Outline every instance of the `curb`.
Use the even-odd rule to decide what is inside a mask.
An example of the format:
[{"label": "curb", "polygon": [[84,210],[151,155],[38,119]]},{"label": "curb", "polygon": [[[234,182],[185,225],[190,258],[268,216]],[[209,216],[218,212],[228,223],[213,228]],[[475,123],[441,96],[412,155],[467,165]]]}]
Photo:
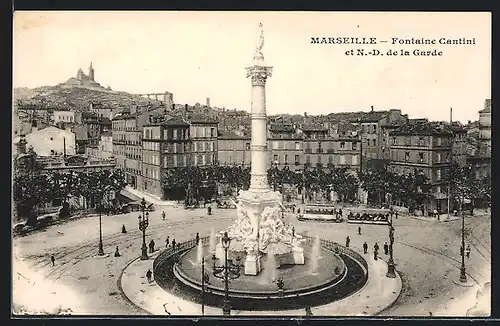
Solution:
[{"label": "curb", "polygon": [[138,309],[144,312],[148,315],[154,315],[131,300],[125,293],[122,286],[122,278],[123,274],[125,271],[131,264],[140,259],[140,257],[137,257],[128,262],[124,268],[123,268],[117,281],[117,285],[121,295],[126,301]]}]

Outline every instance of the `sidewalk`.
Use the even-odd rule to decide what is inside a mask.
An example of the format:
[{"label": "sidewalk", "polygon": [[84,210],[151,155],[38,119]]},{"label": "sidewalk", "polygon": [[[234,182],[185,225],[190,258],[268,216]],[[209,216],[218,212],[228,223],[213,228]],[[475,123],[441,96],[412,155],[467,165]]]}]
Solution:
[{"label": "sidewalk", "polygon": [[174,201],[169,201],[163,200],[160,198],[147,193],[133,188],[129,186],[125,186],[125,190],[136,196],[140,198],[144,198],[147,201],[155,205],[156,206],[169,206],[176,207],[178,206],[176,202]]},{"label": "sidewalk", "polygon": [[[360,291],[344,299],[321,306],[311,308],[312,314],[320,316],[371,316],[377,314],[391,305],[397,300],[402,288],[402,283],[399,275],[392,279],[385,276],[387,269],[387,264],[381,259],[375,261],[372,256],[366,255],[369,271],[369,280]],[[175,296],[165,291],[153,282],[148,285],[145,275],[146,271],[152,268],[154,259],[161,251],[157,251],[150,260],[142,261],[138,258],[130,262],[123,272],[120,280],[121,290],[126,297],[138,307],[154,315],[201,315],[201,305]],[[253,315],[305,316],[305,309],[297,309],[295,310],[271,311],[249,311],[233,310],[232,315],[248,316]],[[220,308],[205,306],[205,315],[219,316],[223,313]]]}]

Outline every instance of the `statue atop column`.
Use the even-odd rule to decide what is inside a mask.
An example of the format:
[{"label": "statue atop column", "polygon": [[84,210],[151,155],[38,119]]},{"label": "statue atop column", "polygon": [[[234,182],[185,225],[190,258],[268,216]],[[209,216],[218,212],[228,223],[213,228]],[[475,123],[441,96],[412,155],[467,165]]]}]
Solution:
[{"label": "statue atop column", "polygon": [[262,49],[264,45],[264,36],[263,25],[261,22],[259,25],[259,29],[260,33],[259,34],[259,38],[258,43],[256,49],[256,55],[263,55],[262,53]]}]

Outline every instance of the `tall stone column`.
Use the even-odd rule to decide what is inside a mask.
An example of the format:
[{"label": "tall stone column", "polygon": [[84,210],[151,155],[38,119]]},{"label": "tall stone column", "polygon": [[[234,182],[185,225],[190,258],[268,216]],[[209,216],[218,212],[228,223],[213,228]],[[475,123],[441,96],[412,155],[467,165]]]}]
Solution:
[{"label": "tall stone column", "polygon": [[251,175],[250,189],[257,191],[269,191],[267,176],[268,153],[267,146],[267,128],[266,99],[265,86],[267,78],[272,75],[272,67],[264,66],[264,57],[260,51],[254,55],[254,63],[251,67],[247,67],[247,77],[251,77],[252,88],[251,95]]}]

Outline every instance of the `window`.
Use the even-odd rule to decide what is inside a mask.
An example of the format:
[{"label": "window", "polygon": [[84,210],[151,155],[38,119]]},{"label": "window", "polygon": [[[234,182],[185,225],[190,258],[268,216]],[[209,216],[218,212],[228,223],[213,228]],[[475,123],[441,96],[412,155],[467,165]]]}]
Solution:
[{"label": "window", "polygon": [[286,153],[284,156],[284,164],[288,164],[288,156]]},{"label": "window", "polygon": [[407,161],[408,161],[410,156],[410,152],[405,152],[404,155],[404,160]]},{"label": "window", "polygon": [[436,179],[437,181],[441,180],[441,169],[437,169],[436,172]]},{"label": "window", "polygon": [[345,148],[345,142],[340,142],[340,148],[343,149]]},{"label": "window", "polygon": [[441,153],[437,153],[436,161],[438,161],[435,163],[441,163]]},{"label": "window", "polygon": [[373,133],[376,133],[377,131],[377,126],[375,125],[373,125]]},{"label": "window", "polygon": [[296,150],[300,150],[301,149],[300,142],[295,142],[295,148]]},{"label": "window", "polygon": [[345,165],[345,160],[346,162],[345,157],[344,155],[340,155],[340,165]]},{"label": "window", "polygon": [[294,160],[296,165],[299,165],[300,163],[300,159],[299,155],[295,155]]},{"label": "window", "polygon": [[373,145],[375,148],[376,144],[376,139],[373,139]]},{"label": "window", "polygon": [[177,155],[173,155],[173,165],[174,167],[178,167],[178,159]]},{"label": "window", "polygon": [[423,152],[419,152],[418,154],[419,156],[419,162],[422,163],[424,162],[424,154]]},{"label": "window", "polygon": [[211,138],[215,137],[215,128],[210,128],[210,137],[213,137]]},{"label": "window", "polygon": [[173,145],[173,153],[177,153],[178,149],[177,148],[177,145],[179,144],[175,143]]},{"label": "window", "polygon": [[177,139],[177,129],[174,129],[173,132],[173,137],[172,137],[174,140]]},{"label": "window", "polygon": [[442,142],[442,140],[439,136],[437,139],[437,146],[441,146]]},{"label": "window", "polygon": [[277,141],[273,141],[272,144],[272,149],[276,150],[279,149],[279,142]]},{"label": "window", "polygon": [[274,154],[273,157],[273,163],[277,163],[275,162],[279,163],[279,158],[277,154]]},{"label": "window", "polygon": [[425,146],[425,139],[424,137],[420,137],[419,136],[417,145],[420,146]]},{"label": "window", "polygon": [[248,151],[249,151],[251,147],[250,148],[250,143],[245,143],[245,150]]},{"label": "window", "polygon": [[194,145],[193,151],[195,152],[199,151],[198,150],[197,146],[198,148],[197,143],[197,142],[194,142],[193,147]]},{"label": "window", "polygon": [[318,155],[317,160],[317,162],[321,164],[322,160],[322,156],[320,155]]},{"label": "window", "polygon": [[352,142],[352,150],[356,150],[357,148],[357,143],[356,142]]},{"label": "window", "polygon": [[309,165],[310,161],[310,155],[307,155],[306,158],[306,163],[308,163]]},{"label": "window", "polygon": [[358,155],[352,155],[352,165],[358,165]]}]

